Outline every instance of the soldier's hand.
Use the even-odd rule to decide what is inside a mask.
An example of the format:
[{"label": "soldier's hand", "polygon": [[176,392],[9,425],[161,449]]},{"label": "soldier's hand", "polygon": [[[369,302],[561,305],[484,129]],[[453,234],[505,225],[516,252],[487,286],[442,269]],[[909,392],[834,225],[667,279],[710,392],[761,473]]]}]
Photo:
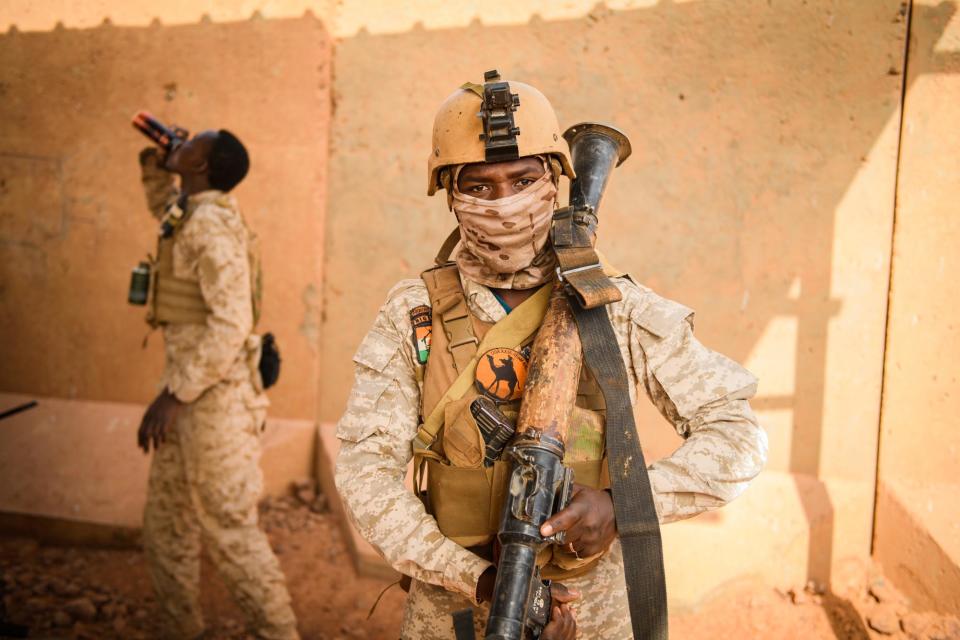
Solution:
[{"label": "soldier's hand", "polygon": [[151,404],[145,413],[138,430],[138,445],[145,453],[149,453],[151,442],[155,450],[164,441],[166,432],[169,426],[176,418],[183,404],[165,388]]},{"label": "soldier's hand", "polygon": [[156,146],[151,146],[144,147],[139,153],[139,161],[141,166],[145,167],[149,166],[154,168],[165,169],[166,155],[166,151]]},{"label": "soldier's hand", "polygon": [[568,588],[559,583],[551,583],[551,596],[553,600],[553,607],[550,620],[540,636],[541,640],[574,640],[576,635],[576,618],[574,612],[568,604],[580,597],[579,592]]},{"label": "soldier's hand", "polygon": [[617,531],[612,499],[608,492],[587,487],[583,485],[575,484],[573,490],[570,504],[545,522],[541,528],[541,535],[548,536],[560,531],[566,531],[566,549],[581,557],[588,557],[605,551],[616,537]]}]

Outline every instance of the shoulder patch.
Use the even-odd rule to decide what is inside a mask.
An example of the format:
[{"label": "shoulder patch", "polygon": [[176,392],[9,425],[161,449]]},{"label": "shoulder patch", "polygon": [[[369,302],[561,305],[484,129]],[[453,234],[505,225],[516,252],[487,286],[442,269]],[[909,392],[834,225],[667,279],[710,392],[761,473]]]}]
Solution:
[{"label": "shoulder patch", "polygon": [[419,305],[410,309],[409,313],[412,327],[412,336],[415,355],[418,363],[422,365],[427,363],[430,351],[432,334],[432,307],[425,305]]}]

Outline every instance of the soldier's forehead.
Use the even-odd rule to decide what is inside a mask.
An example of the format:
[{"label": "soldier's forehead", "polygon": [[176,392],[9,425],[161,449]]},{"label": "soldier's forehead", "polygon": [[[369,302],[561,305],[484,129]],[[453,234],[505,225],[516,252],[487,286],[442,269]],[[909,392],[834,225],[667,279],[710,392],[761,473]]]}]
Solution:
[{"label": "soldier's forehead", "polygon": [[508,177],[512,177],[521,175],[531,170],[543,169],[542,164],[538,158],[534,157],[525,157],[514,160],[492,163],[475,163],[464,166],[460,173],[460,177],[474,177],[496,175],[504,175]]}]

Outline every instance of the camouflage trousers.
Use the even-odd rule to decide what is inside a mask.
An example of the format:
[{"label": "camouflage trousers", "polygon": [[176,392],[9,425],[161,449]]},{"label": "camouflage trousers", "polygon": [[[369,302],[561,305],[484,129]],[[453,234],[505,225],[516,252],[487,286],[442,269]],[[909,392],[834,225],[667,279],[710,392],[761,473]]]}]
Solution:
[{"label": "camouflage trousers", "polygon": [[[582,576],[565,581],[565,585],[581,592],[581,598],[572,604],[577,620],[577,638],[587,640],[625,640],[632,636],[624,575],[622,554],[619,542],[614,542],[608,554],[601,559],[596,568]],[[466,608],[473,608],[475,629],[478,637],[483,637],[489,609],[488,605],[476,606],[463,596],[440,587],[414,580],[406,603],[401,632],[401,640],[455,640],[451,613]]]},{"label": "camouflage trousers", "polygon": [[282,571],[265,535],[258,527],[257,503],[262,489],[262,473],[259,467],[260,431],[265,415],[249,382],[222,382],[203,393],[198,400],[184,407],[152,459],[144,518],[143,537],[148,564],[161,611],[163,631],[167,637],[183,639],[198,637],[205,629],[199,601],[200,554],[202,543],[224,582],[246,616],[250,630],[260,638],[286,640],[299,638]]}]

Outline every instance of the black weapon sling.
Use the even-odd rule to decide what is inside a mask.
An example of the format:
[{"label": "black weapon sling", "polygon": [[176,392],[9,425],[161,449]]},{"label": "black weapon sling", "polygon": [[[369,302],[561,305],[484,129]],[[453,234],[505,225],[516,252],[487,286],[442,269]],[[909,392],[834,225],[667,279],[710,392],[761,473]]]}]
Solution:
[{"label": "black weapon sling", "polygon": [[661,535],[647,468],[639,441],[628,385],[628,378],[616,335],[607,312],[607,304],[621,300],[620,291],[604,272],[591,241],[589,225],[577,220],[578,216],[568,208],[555,214],[552,238],[559,265],[558,272],[565,283],[573,315],[578,327],[586,365],[598,383],[606,405],[605,439],[617,529],[623,552],[625,577],[634,640],[666,640],[668,636],[667,605]]},{"label": "black weapon sling", "polygon": [[638,437],[627,383],[628,379],[616,337],[605,307],[585,309],[573,298],[570,306],[579,329],[586,365],[598,383],[606,404],[606,444],[609,472],[618,533],[623,552],[625,576],[634,639],[663,640],[667,638],[667,606],[661,537],[649,477]]}]

